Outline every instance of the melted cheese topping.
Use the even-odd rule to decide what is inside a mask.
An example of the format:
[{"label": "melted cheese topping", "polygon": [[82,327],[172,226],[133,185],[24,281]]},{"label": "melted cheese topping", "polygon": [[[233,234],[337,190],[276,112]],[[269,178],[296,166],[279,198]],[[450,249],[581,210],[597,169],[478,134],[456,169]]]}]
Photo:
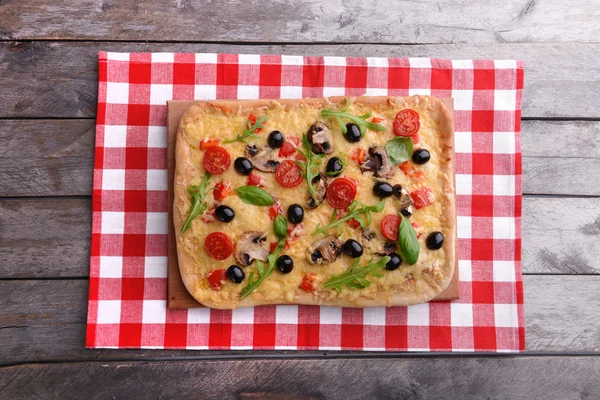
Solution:
[{"label": "melted cheese topping", "polygon": [[[341,176],[350,177],[358,183],[358,200],[370,206],[380,201],[371,190],[376,180],[370,172],[362,174],[356,162],[347,157],[353,149],[361,147],[366,150],[373,145],[385,146],[386,142],[394,138],[393,123],[396,114],[406,107],[400,102],[396,105],[384,104],[369,107],[356,103],[350,105],[349,112],[357,116],[373,110],[373,117],[382,118],[386,132],[368,131],[359,144],[346,141],[335,118],[320,117],[322,107],[302,104],[287,109],[279,105],[269,109],[244,110],[232,116],[216,111],[199,115],[184,125],[184,132],[191,150],[193,166],[194,177],[188,184],[199,184],[205,171],[202,166],[203,151],[199,151],[199,141],[217,138],[223,140],[233,139],[243,131],[249,114],[266,115],[266,128],[259,133],[260,138],[247,141],[260,147],[264,145],[270,132],[277,129],[287,137],[294,136],[300,138],[316,120],[326,123],[332,131],[335,151],[321,160],[321,171],[325,172],[327,158],[334,156],[347,158],[347,165]],[[418,224],[417,234],[421,233],[419,261],[411,266],[405,262],[395,271],[384,271],[384,278],[367,277],[373,283],[366,289],[352,289],[345,287],[341,294],[332,289],[324,289],[321,284],[313,293],[325,300],[339,298],[351,301],[361,298],[388,298],[391,293],[409,289],[403,283],[413,278],[417,288],[422,271],[442,265],[445,261],[445,252],[427,250],[424,242],[430,232],[439,230],[446,236],[442,210],[442,164],[447,161],[441,159],[438,118],[426,101],[413,107],[420,115],[420,142],[414,149],[425,148],[431,153],[431,160],[423,165],[412,165],[426,173],[425,178],[419,181],[409,178],[396,166],[392,167],[394,175],[387,180],[391,185],[400,184],[410,192],[423,187],[431,187],[437,199],[432,205],[414,211],[410,221]],[[317,224],[327,225],[334,210],[326,201],[313,211],[305,207],[308,194],[306,181],[294,188],[284,188],[277,182],[273,174],[254,170],[265,179],[265,188],[279,200],[285,212],[290,204],[299,203],[305,208],[304,234],[281,253],[290,255],[294,261],[293,271],[285,276],[276,269],[249,297],[256,300],[277,302],[293,302],[303,290],[299,286],[306,273],[316,273],[320,282],[324,282],[332,276],[342,274],[355,260],[344,254],[331,264],[312,265],[306,260],[307,250],[322,234],[312,236]],[[211,232],[220,231],[226,233],[234,243],[239,236],[248,231],[262,231],[268,234],[267,246],[276,240],[267,208],[245,204],[233,193],[221,203],[235,209],[236,216],[230,223],[216,222],[206,224],[200,216],[192,222],[192,227],[179,238],[179,251],[184,251],[193,259],[200,289],[200,301],[207,299],[235,304],[243,287],[247,285],[248,278],[240,285],[227,280],[219,290],[211,290],[205,276],[212,270],[225,269],[236,262],[233,255],[221,262],[211,258],[204,249],[204,239]],[[247,178],[234,170],[233,162],[237,157],[244,156],[246,144],[235,142],[224,146],[231,156],[231,166],[226,172],[212,177],[210,187],[220,181],[229,181],[234,188],[246,185]],[[382,218],[388,214],[398,215],[397,201],[391,197],[386,199],[384,212],[372,214],[371,227],[380,245],[386,242],[379,229]],[[362,229],[354,229],[344,222],[343,233],[339,238],[342,242],[351,238],[363,243],[364,249],[361,265],[365,264],[370,257],[382,249],[365,245],[361,238]],[[185,220],[190,203],[189,197],[180,211],[180,217]],[[256,262],[244,269],[247,278],[256,268]],[[208,194],[209,209],[215,206],[214,197]],[[335,227],[329,232],[336,235]]]}]

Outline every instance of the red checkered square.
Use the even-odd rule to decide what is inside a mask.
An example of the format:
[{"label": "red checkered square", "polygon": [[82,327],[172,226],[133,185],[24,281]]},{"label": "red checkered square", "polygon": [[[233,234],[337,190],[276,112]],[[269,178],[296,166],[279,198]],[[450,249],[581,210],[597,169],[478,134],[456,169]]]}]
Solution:
[{"label": "red checkered square", "polygon": [[[417,59],[343,58],[222,54],[138,53],[124,54],[100,52],[96,147],[94,164],[88,326],[85,343],[89,347],[146,347],[212,349],[303,349],[457,351],[516,351],[524,349],[523,295],[521,265],[522,165],[519,138],[523,81],[523,63],[514,61]],[[156,131],[165,126],[166,106],[162,103],[169,99],[316,97],[340,94],[359,95],[363,93],[405,95],[416,93],[455,98],[456,170],[458,175],[457,214],[471,231],[462,233],[457,243],[461,272],[460,301],[436,302],[410,309],[410,318],[406,307],[367,310],[355,309],[343,310],[304,306],[272,306],[237,312],[201,309],[191,310],[165,310],[167,280],[161,275],[167,268],[167,236],[154,221],[167,213],[166,149],[156,143]]]}]

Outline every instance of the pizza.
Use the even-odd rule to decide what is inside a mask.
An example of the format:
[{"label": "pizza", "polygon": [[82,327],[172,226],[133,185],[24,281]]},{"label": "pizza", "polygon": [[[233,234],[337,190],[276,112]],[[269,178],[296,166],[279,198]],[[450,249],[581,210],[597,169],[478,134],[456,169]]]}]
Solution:
[{"label": "pizza", "polygon": [[173,213],[179,267],[184,284],[192,296],[204,306],[222,309],[272,304],[307,304],[355,307],[410,305],[430,301],[449,285],[456,263],[453,128],[453,115],[439,98],[424,96],[396,97],[362,97],[293,100],[204,101],[196,103],[182,117],[177,131]]}]

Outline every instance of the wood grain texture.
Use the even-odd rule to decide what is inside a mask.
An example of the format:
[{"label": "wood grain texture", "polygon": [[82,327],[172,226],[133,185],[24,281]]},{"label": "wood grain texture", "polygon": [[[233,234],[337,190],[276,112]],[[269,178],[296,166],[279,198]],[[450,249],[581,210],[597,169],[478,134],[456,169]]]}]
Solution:
[{"label": "wood grain texture", "polygon": [[[597,56],[600,44],[571,43],[567,44],[517,44],[491,43],[484,46],[473,44],[425,45],[404,46],[398,45],[255,45],[136,43],[28,42],[20,43],[0,42],[0,88],[0,117],[31,117],[42,118],[49,117],[66,118],[95,116],[97,89],[97,53],[101,50],[123,52],[201,52],[352,56],[405,57],[435,57],[457,59],[523,59],[526,67],[523,112],[524,117],[599,118],[600,112],[592,100],[600,90],[600,60]],[[178,31],[187,31],[174,26]]]},{"label": "wood grain texture", "polygon": [[595,398],[600,391],[600,382],[597,378],[597,371],[600,367],[600,357],[531,357],[499,358],[484,357],[478,358],[381,359],[278,360],[179,362],[98,362],[11,366],[2,368],[0,376],[0,389],[8,399],[29,399],[35,396],[46,399],[63,398],[107,399],[136,398],[170,398],[175,396],[180,399],[407,399],[447,398],[452,399],[534,399],[551,398],[565,400]]},{"label": "wood grain texture", "polygon": [[360,0],[266,1],[261,3],[260,23],[252,23],[257,3],[240,0],[220,1],[216,7],[212,1],[194,1],[176,0],[153,2],[91,0],[79,1],[76,7],[69,0],[44,0],[32,2],[7,2],[0,6],[0,38],[5,40],[38,39],[70,39],[101,40],[109,37],[115,40],[199,41],[332,42],[389,43],[445,43],[468,42],[472,43],[515,42],[592,42],[600,39],[600,30],[597,23],[597,10],[592,1],[577,0],[567,3],[555,0],[541,2],[533,0],[491,1],[484,6],[479,2],[446,0],[422,2],[388,2],[384,0],[365,2]]},{"label": "wood grain texture", "polygon": [[[129,350],[125,353],[117,350],[88,350],[84,348],[88,281],[84,280],[47,280],[17,281],[0,281],[0,342],[0,362],[10,363],[58,360],[139,359],[150,357],[197,356],[211,357],[236,356],[259,356],[267,354],[289,355],[291,352],[228,352],[145,350]],[[600,310],[597,306],[597,289],[600,284],[600,276],[524,276],[525,300],[526,343],[528,351],[551,352],[600,352]],[[305,354],[320,356],[327,354],[342,355],[350,353],[310,352]],[[375,356],[381,353],[371,353]]]}]

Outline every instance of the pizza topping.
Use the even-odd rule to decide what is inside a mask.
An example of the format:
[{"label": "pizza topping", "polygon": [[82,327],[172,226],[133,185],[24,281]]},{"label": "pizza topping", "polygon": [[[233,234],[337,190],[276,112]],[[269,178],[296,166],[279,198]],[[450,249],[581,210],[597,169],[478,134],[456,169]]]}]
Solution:
[{"label": "pizza topping", "polygon": [[295,224],[299,224],[303,221],[304,217],[304,211],[301,205],[297,204],[293,204],[288,207],[287,214],[288,218],[291,222]]},{"label": "pizza topping", "polygon": [[200,217],[204,223],[209,224],[217,221],[217,219],[215,215],[216,209],[214,208],[211,209],[206,211]]},{"label": "pizza topping", "polygon": [[372,111],[360,116],[353,115],[347,112],[350,104],[347,98],[344,108],[340,111],[326,109],[321,111],[321,117],[332,117],[336,119],[341,128],[344,135],[348,132],[347,128],[345,124],[343,124],[342,119],[346,119],[357,125],[361,133],[361,136],[365,136],[367,128],[374,131],[384,131],[386,130],[385,126],[372,122],[366,120],[372,116]]},{"label": "pizza topping", "polygon": [[400,165],[400,169],[404,172],[404,174],[414,179],[418,180],[422,180],[425,176],[425,172],[421,170],[417,170],[414,166],[407,161],[408,162],[405,162]]},{"label": "pizza topping", "polygon": [[304,276],[302,281],[300,285],[300,289],[301,288],[307,292],[311,292],[316,288],[316,284],[315,282],[318,276],[314,273],[310,272]]},{"label": "pizza topping", "polygon": [[363,248],[359,242],[353,239],[349,239],[345,241],[342,247],[342,250],[351,257],[353,258],[357,258],[363,255]]},{"label": "pizza topping", "polygon": [[387,241],[383,244],[383,246],[380,252],[378,253],[381,255],[389,255],[393,253],[396,249],[397,246],[395,242]]},{"label": "pizza topping", "polygon": [[282,133],[280,131],[274,130],[269,135],[267,141],[268,145],[273,149],[282,147],[282,146],[284,142],[284,137]]},{"label": "pizza topping", "polygon": [[236,260],[243,266],[249,266],[255,260],[266,261],[269,254],[269,251],[263,246],[267,239],[266,233],[257,231],[252,231],[242,234],[237,240],[234,253]]},{"label": "pizza topping", "polygon": [[310,186],[313,190],[315,196],[310,195],[307,201],[307,209],[313,209],[317,207],[322,203],[325,198],[327,192],[328,186],[328,180],[326,176],[320,173],[313,178]]},{"label": "pizza topping", "polygon": [[243,132],[237,135],[235,139],[231,140],[224,141],[224,144],[228,144],[238,142],[246,143],[246,139],[251,138],[259,138],[255,133],[259,133],[264,127],[263,123],[264,123],[268,117],[264,116],[257,120],[255,114],[250,114],[247,122]]},{"label": "pizza topping", "polygon": [[251,172],[248,177],[247,181],[247,185],[252,186],[264,187],[265,182],[265,178],[260,175],[253,172]]},{"label": "pizza topping", "polygon": [[344,135],[347,141],[351,143],[355,143],[359,142],[362,138],[362,136],[361,132],[359,128],[356,124],[352,123],[348,123],[347,125],[346,123],[346,131]]},{"label": "pizza topping", "polygon": [[261,171],[266,172],[274,172],[280,163],[273,158],[273,151],[268,145],[264,145],[261,149],[257,148],[255,144],[251,144],[246,146],[246,157],[251,160],[255,168]]},{"label": "pizza topping", "polygon": [[233,246],[229,237],[225,234],[221,232],[211,232],[205,239],[204,243],[204,247],[207,253],[213,258],[217,260],[224,260],[230,256],[233,250]]},{"label": "pizza topping", "polygon": [[331,157],[328,161],[326,167],[326,174],[329,176],[336,176],[342,173],[343,170],[345,165],[345,161],[344,160],[337,157]]},{"label": "pizza topping", "polygon": [[272,222],[273,221],[274,221],[277,216],[282,214],[282,208],[279,202],[277,201],[276,203],[269,208],[269,216]]},{"label": "pizza topping", "polygon": [[384,122],[384,119],[375,117],[373,118],[372,118],[371,122],[378,124],[381,124],[379,123]]},{"label": "pizza topping", "polygon": [[341,253],[342,249],[342,245],[339,239],[335,236],[329,235],[322,239],[318,240],[312,244],[307,254],[307,260],[312,264],[333,263]]},{"label": "pizza topping", "polygon": [[371,212],[375,212],[378,213],[382,211],[385,205],[385,201],[383,200],[373,206],[367,206],[355,200],[350,204],[346,215],[338,220],[330,221],[330,223],[324,227],[321,227],[318,223],[315,230],[311,235],[313,236],[318,234],[327,232],[330,229],[339,226],[345,222],[354,219],[359,222],[359,223],[364,230],[371,222]]},{"label": "pizza topping", "polygon": [[373,187],[373,193],[377,196],[381,198],[385,198],[393,195],[393,188],[389,183],[385,182],[376,182]]},{"label": "pizza topping", "polygon": [[351,266],[343,273],[337,276],[332,276],[324,285],[325,288],[335,289],[338,293],[342,292],[344,286],[353,289],[363,289],[369,287],[372,283],[366,279],[369,274],[376,279],[385,276],[377,270],[385,268],[387,264],[390,260],[390,256],[385,256],[376,261],[371,260],[365,265],[361,267],[359,264],[361,258],[357,258]]},{"label": "pizza topping", "polygon": [[430,154],[428,150],[424,149],[420,149],[415,151],[412,155],[412,161],[416,164],[422,165],[423,164],[427,163],[430,159]]},{"label": "pizza topping", "polygon": [[241,284],[245,277],[245,273],[244,272],[239,266],[235,265],[231,265],[227,270],[227,275],[230,280],[235,283],[237,284]]},{"label": "pizza topping", "polygon": [[232,221],[235,215],[234,211],[231,207],[223,205],[220,205],[216,208],[215,213],[216,217],[223,222],[227,223]]},{"label": "pizza topping", "polygon": [[271,194],[265,190],[259,187],[248,185],[235,189],[235,190],[239,197],[244,203],[259,206],[270,206],[274,204],[275,200]]},{"label": "pizza topping", "polygon": [[398,229],[398,243],[401,251],[401,255],[408,264],[414,265],[418,260],[420,248],[415,230],[407,218],[402,217]]},{"label": "pizza topping", "polygon": [[326,193],[326,198],[331,207],[342,210],[348,208],[357,195],[357,186],[351,179],[344,177],[335,179],[328,187]]},{"label": "pizza topping", "polygon": [[389,240],[398,240],[398,229],[400,222],[400,218],[396,215],[392,214],[388,214],[382,219],[381,224],[381,230],[385,238]]},{"label": "pizza topping", "polygon": [[366,152],[364,148],[360,147],[359,147],[352,150],[349,155],[350,159],[354,160],[358,165],[362,165],[365,161],[366,157]]},{"label": "pizza topping", "polygon": [[223,182],[222,180],[222,182],[218,182],[215,186],[213,192],[214,199],[218,202],[220,202],[224,200],[231,193],[232,189],[231,183],[227,181]]},{"label": "pizza topping", "polygon": [[328,154],[333,153],[334,149],[332,145],[332,140],[333,140],[331,132],[328,126],[321,122],[316,122],[309,128],[307,136],[310,143],[312,152],[316,154]]},{"label": "pizza topping", "polygon": [[413,149],[413,142],[410,138],[402,137],[397,137],[387,142],[385,148],[389,157],[390,162],[395,165],[400,164],[410,159]]},{"label": "pizza topping", "polygon": [[394,122],[394,130],[396,135],[400,136],[409,137],[413,136],[417,134],[420,128],[419,115],[415,110],[409,109],[404,109],[399,112],[396,116]]},{"label": "pizza topping", "polygon": [[234,163],[234,167],[236,171],[243,175],[247,176],[251,174],[254,168],[254,166],[252,162],[247,158],[243,157],[239,157],[235,159]]},{"label": "pizza topping", "polygon": [[294,265],[293,258],[288,255],[283,255],[278,258],[276,263],[277,267],[281,273],[286,274],[290,273],[293,269]]},{"label": "pizza topping", "polygon": [[291,188],[299,185],[303,180],[300,170],[297,164],[293,161],[288,159],[280,163],[275,172],[275,177],[279,184],[285,187]]},{"label": "pizza topping", "polygon": [[213,290],[218,290],[222,287],[223,282],[226,278],[226,270],[224,269],[220,269],[218,270],[214,270],[208,273],[207,278],[207,280],[210,286]]},{"label": "pizza topping", "polygon": [[432,250],[436,250],[440,249],[443,245],[444,239],[444,237],[442,233],[437,231],[430,234],[429,234],[426,240],[426,245],[428,249]]},{"label": "pizza topping", "polygon": [[199,146],[201,150],[205,150],[211,147],[214,147],[219,145],[220,141],[221,140],[217,138],[215,139],[209,139],[200,141]]},{"label": "pizza topping", "polygon": [[368,247],[372,249],[378,249],[376,253],[383,256],[392,254],[396,249],[396,245],[394,242],[386,241],[385,242],[378,239],[376,234],[371,228],[367,227],[367,228],[363,230],[361,237],[361,241],[364,247]]},{"label": "pizza topping", "polygon": [[414,209],[413,204],[413,200],[408,191],[408,190],[403,187],[399,184],[393,186],[394,197],[398,200],[398,209],[401,214],[409,219],[411,217]]},{"label": "pizza topping", "polygon": [[181,232],[182,233],[189,229],[191,225],[192,220],[201,215],[207,210],[208,206],[207,202],[204,199],[207,193],[208,186],[211,174],[207,171],[201,181],[200,185],[193,185],[188,187],[188,193],[191,198],[191,205],[189,214],[187,218],[182,227]]},{"label": "pizza topping", "polygon": [[414,203],[414,205],[417,210],[427,206],[435,202],[436,197],[432,190],[428,187],[424,187],[409,193]]},{"label": "pizza topping", "polygon": [[387,178],[393,173],[388,155],[386,151],[383,147],[377,146],[370,147],[368,152],[369,154],[364,163],[360,165],[361,172],[372,171],[376,177]]},{"label": "pizza topping", "polygon": [[307,182],[310,195],[309,204],[309,208],[316,208],[321,203],[323,199],[320,194],[321,187],[317,188],[316,185],[322,186],[324,184],[326,188],[327,182],[325,176],[319,173],[319,168],[323,155],[319,154],[315,155],[312,150],[312,146],[306,134],[303,134],[302,139],[302,143],[304,151],[297,149],[298,153],[304,157],[305,161],[296,160],[296,164],[302,169],[301,174],[305,181]]},{"label": "pizza topping", "polygon": [[219,146],[215,146],[207,149],[203,157],[203,166],[205,170],[212,174],[219,174],[225,172],[229,168],[231,161],[229,153],[223,148]]},{"label": "pizza topping", "polygon": [[401,263],[402,263],[402,259],[400,255],[394,252],[390,254],[389,253],[390,259],[391,260],[387,262],[385,267],[386,269],[391,271],[395,270],[400,267]]}]

